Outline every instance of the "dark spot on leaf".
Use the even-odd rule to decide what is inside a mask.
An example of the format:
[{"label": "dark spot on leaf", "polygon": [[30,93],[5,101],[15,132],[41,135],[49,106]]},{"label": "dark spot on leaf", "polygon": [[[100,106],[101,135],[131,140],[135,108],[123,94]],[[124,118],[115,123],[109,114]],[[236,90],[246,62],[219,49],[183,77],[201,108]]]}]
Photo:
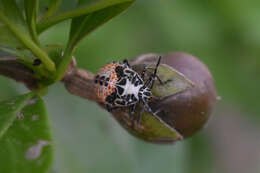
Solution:
[{"label": "dark spot on leaf", "polygon": [[41,64],[41,60],[39,59],[35,59],[33,62],[34,67],[35,66],[39,66]]}]

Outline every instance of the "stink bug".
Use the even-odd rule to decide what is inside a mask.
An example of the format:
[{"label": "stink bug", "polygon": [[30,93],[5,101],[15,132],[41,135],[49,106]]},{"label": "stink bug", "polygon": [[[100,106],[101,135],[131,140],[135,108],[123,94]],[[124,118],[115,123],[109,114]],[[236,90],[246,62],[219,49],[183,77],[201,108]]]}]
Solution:
[{"label": "stink bug", "polygon": [[140,75],[132,69],[127,60],[125,60],[122,62],[113,62],[106,65],[100,69],[95,78],[96,95],[100,102],[104,104],[109,112],[115,109],[122,107],[129,107],[131,116],[133,115],[136,107],[138,103],[142,103],[144,105],[144,109],[148,112],[155,116],[156,112],[153,112],[151,108],[148,103],[152,96],[151,90],[153,87],[155,79],[158,79],[160,83],[162,83],[160,79],[157,75],[157,70],[160,63],[161,57],[160,56],[154,69],[154,72],[150,75],[146,81],[144,79],[146,71],[149,68],[145,67]]}]

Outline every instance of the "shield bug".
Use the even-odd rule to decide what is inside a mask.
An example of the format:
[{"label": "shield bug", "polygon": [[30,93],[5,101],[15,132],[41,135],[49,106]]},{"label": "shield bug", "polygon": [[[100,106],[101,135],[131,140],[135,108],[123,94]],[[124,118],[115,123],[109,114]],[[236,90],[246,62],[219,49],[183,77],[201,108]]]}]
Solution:
[{"label": "shield bug", "polygon": [[106,65],[100,69],[95,78],[96,90],[96,95],[100,102],[104,104],[109,112],[115,109],[125,107],[129,107],[130,113],[132,115],[134,115],[137,104],[142,103],[144,106],[144,110],[145,110],[155,116],[156,112],[153,112],[151,108],[148,103],[151,98],[153,97],[151,91],[153,87],[155,79],[159,80],[160,83],[161,81],[157,74],[157,69],[159,65],[161,60],[161,56],[159,56],[158,60],[153,72],[145,82],[144,77],[148,67],[144,67],[141,74],[139,74],[134,70],[132,69],[127,60],[125,60],[122,62],[113,62]]}]

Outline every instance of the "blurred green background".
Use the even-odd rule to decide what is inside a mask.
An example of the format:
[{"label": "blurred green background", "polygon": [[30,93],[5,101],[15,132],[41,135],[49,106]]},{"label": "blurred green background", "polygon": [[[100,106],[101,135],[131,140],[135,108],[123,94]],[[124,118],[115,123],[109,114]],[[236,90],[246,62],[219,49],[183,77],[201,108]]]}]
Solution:
[{"label": "blurred green background", "polygon": [[[245,173],[260,173],[260,91],[260,58],[260,0],[254,0],[165,0],[139,0],[129,9],[94,32],[81,42],[75,52],[79,67],[95,72],[104,64],[111,61],[134,57],[144,53],[164,53],[176,51],[187,52],[201,59],[210,69],[214,77],[218,93],[222,99],[218,104],[214,113],[206,128],[191,138],[173,145],[158,145],[146,143],[135,138],[129,134],[105,111],[100,109],[96,104],[69,94],[61,83],[50,86],[49,93],[45,98],[51,120],[54,135],[56,151],[53,173],[68,173],[103,172],[112,173],[116,172],[133,173],[171,172],[178,173]],[[68,38],[69,22],[63,22],[41,35],[41,39],[45,44],[58,43],[65,45]],[[0,76],[0,99],[2,100],[26,91],[24,86],[4,77]]]}]

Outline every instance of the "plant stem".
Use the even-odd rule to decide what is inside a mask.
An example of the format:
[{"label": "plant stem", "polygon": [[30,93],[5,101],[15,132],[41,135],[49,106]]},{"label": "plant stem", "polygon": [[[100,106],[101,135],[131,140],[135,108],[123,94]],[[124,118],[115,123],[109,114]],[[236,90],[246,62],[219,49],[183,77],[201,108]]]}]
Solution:
[{"label": "plant stem", "polygon": [[30,33],[33,40],[37,45],[40,45],[40,43],[36,29],[37,28],[33,26],[36,26],[35,22],[34,24],[32,23],[29,27],[28,25]]},{"label": "plant stem", "polygon": [[10,30],[17,38],[22,43],[29,49],[30,49],[33,54],[42,61],[42,62],[49,71],[54,72],[55,70],[55,65],[53,61],[48,57],[47,53],[46,53],[40,48],[29,38],[24,34],[26,33],[21,32],[15,24],[14,24],[0,12],[0,19]]},{"label": "plant stem", "polygon": [[64,54],[64,56],[60,64],[58,65],[56,73],[55,81],[60,81],[64,76],[71,61],[72,57],[72,51],[73,51],[71,47],[69,46],[68,46],[65,51]]},{"label": "plant stem", "polygon": [[3,61],[0,61],[0,75],[7,76],[5,77],[11,78],[17,81],[17,82],[21,82],[25,84],[30,90],[33,90],[37,88],[37,80],[34,73],[31,69],[20,63],[15,59],[11,59],[9,58]]},{"label": "plant stem", "polygon": [[32,38],[34,42],[38,45],[40,45],[40,43],[37,32],[36,27],[37,19],[38,15],[39,1],[39,0],[30,1],[32,0],[26,0],[24,1],[25,5],[25,11],[26,19],[29,31]]}]

